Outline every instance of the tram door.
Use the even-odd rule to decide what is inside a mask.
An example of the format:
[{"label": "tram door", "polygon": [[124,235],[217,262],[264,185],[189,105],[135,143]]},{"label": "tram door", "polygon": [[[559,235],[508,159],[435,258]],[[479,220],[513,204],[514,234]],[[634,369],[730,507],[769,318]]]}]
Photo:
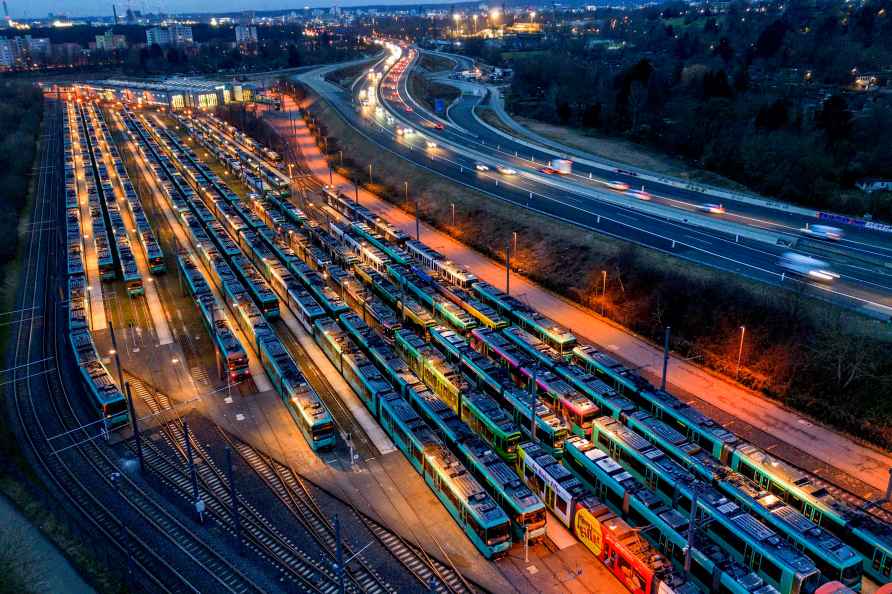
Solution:
[{"label": "tram door", "polygon": [[874,552],[872,564],[875,571],[882,572],[885,576],[889,576],[892,569],[892,556],[887,555],[881,548],[877,547]]},{"label": "tram door", "polygon": [[751,547],[751,546],[747,544],[744,551],[744,562],[747,567],[749,567],[755,571],[758,571],[761,566],[762,558],[762,554]]},{"label": "tram door", "polygon": [[646,486],[651,490],[656,490],[658,482],[658,476],[653,468],[647,466],[645,473]]}]

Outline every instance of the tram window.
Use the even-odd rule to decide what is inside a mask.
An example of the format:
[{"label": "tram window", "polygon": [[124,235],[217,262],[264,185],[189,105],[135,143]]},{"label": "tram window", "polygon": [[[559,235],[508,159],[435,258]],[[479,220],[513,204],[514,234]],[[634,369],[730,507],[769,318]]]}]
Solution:
[{"label": "tram window", "polygon": [[567,509],[569,502],[556,494],[556,500],[555,505],[556,509],[561,513],[559,514],[566,516],[568,513],[568,509]]},{"label": "tram window", "polygon": [[461,505],[456,497],[456,496],[452,489],[449,488],[448,484],[442,490],[448,498],[457,509],[461,509]]},{"label": "tram window", "polygon": [[861,574],[861,564],[856,564],[845,568],[842,572],[841,578],[843,582],[849,582]]},{"label": "tram window", "polygon": [[[779,584],[783,576],[781,568],[770,559],[763,559],[761,565],[761,570],[770,578]],[[757,556],[761,557],[762,556],[757,553]],[[754,567],[754,569],[759,569],[759,567]]]},{"label": "tram window", "polygon": [[738,472],[747,478],[755,481],[755,472],[754,468],[743,459],[739,459]]},{"label": "tram window", "polygon": [[487,544],[498,542],[506,539],[508,535],[509,524],[500,524],[498,525],[487,529],[486,534],[486,540]]},{"label": "tram window", "polygon": [[643,578],[625,558],[621,556],[617,558],[617,565],[618,569],[617,573],[620,579],[627,588],[633,592],[642,591],[646,588],[646,584]]}]

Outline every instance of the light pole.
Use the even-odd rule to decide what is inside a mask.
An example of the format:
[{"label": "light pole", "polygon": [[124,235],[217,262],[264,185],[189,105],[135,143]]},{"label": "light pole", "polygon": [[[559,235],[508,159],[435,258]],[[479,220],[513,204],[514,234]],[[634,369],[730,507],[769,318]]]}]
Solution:
[{"label": "light pole", "polygon": [[513,247],[512,251],[515,255],[516,257],[517,251],[517,233],[518,232],[514,231],[512,232],[513,236]]},{"label": "light pole", "polygon": [[740,328],[741,333],[740,334],[739,348],[738,353],[736,369],[735,374],[735,379],[739,379],[739,372],[742,355],[744,341],[745,331],[745,326],[741,325]]},{"label": "light pole", "polygon": [[408,204],[409,199],[408,194],[408,181],[404,181],[405,196],[405,200]]},{"label": "light pole", "polygon": [[343,167],[343,150],[340,150],[338,151],[339,155],[339,166]]},{"label": "light pole", "polygon": [[665,328],[664,344],[663,363],[662,373],[661,390],[666,391],[667,374],[669,359],[669,348],[671,327],[667,325]]},{"label": "light pole", "polygon": [[510,253],[511,245],[506,243],[506,294],[510,296]]},{"label": "light pole", "polygon": [[605,312],[606,292],[607,273],[606,270],[602,270],[602,289],[601,310],[601,314],[603,318]]},{"label": "light pole", "polygon": [[451,203],[452,225],[454,228],[455,226],[455,202]]},{"label": "light pole", "polygon": [[369,167],[369,184],[371,184],[373,183],[372,170],[372,165],[370,162]]}]

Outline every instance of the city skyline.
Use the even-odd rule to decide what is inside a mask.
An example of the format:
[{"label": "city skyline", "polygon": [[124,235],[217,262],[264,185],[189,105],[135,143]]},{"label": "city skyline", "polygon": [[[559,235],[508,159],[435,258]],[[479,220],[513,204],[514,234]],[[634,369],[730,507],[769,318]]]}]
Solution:
[{"label": "city skyline", "polygon": [[43,19],[50,15],[63,15],[70,18],[99,17],[112,16],[112,5],[116,5],[119,17],[123,17],[128,8],[146,13],[157,13],[161,12],[169,14],[196,13],[220,13],[250,11],[300,10],[306,8],[356,7],[363,6],[410,6],[430,4],[459,3],[455,2],[406,0],[387,0],[383,2],[370,2],[362,0],[345,0],[341,2],[333,2],[329,0],[311,0],[297,4],[285,3],[278,0],[252,0],[246,3],[239,0],[227,0],[211,3],[201,0],[177,0],[170,2],[165,0],[115,4],[98,0],[88,0],[84,2],[73,0],[41,0],[27,5],[26,9],[11,2],[7,2],[11,17],[15,20]]}]

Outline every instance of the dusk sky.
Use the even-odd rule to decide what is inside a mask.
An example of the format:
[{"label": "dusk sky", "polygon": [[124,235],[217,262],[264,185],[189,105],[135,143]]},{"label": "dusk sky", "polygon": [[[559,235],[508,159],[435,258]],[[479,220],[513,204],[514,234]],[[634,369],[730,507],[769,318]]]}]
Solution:
[{"label": "dusk sky", "polygon": [[[130,0],[117,0],[117,8],[119,16],[123,16],[128,7],[145,12],[156,12],[161,11],[169,13],[192,12],[228,12],[244,10],[268,10],[297,9],[305,7],[357,6],[375,4],[402,5],[415,5],[425,3],[421,0],[388,0],[382,1],[372,0],[347,0],[336,2],[329,0],[305,0],[301,1],[277,0],[217,0],[213,2],[206,0]],[[6,0],[12,17],[21,19],[45,17],[48,13],[65,14],[72,17],[89,16],[111,16],[113,0]]]}]

